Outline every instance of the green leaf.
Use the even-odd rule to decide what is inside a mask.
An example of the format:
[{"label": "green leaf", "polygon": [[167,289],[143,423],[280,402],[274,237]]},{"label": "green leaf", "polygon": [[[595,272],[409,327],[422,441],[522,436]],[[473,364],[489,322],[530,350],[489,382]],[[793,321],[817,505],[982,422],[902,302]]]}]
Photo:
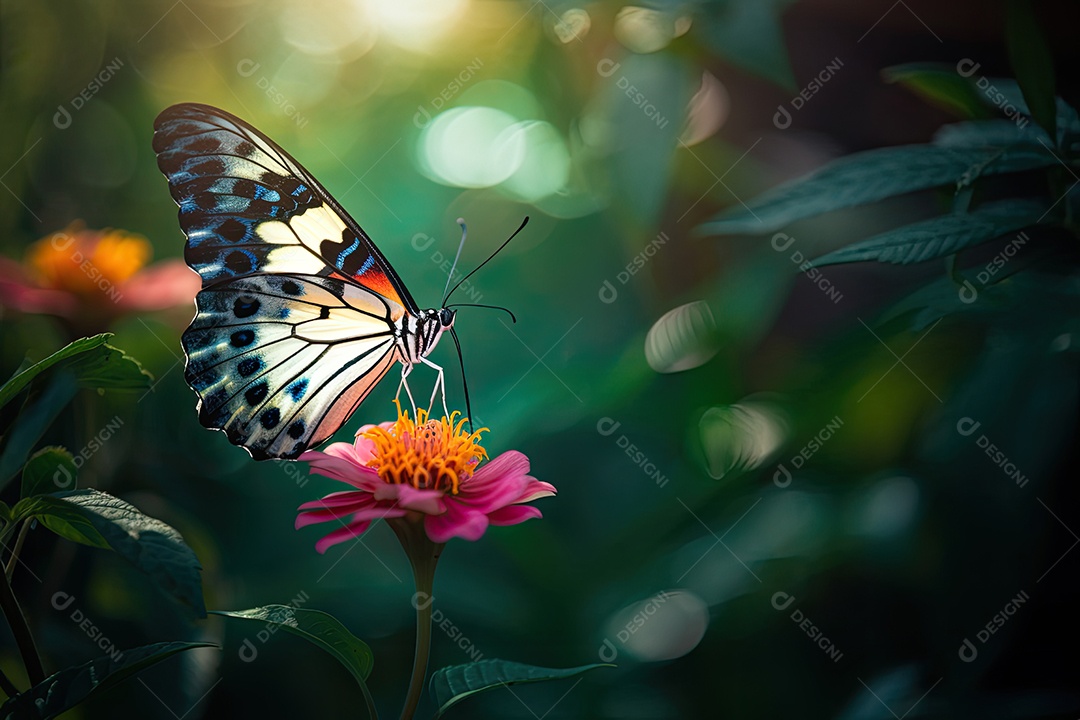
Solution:
[{"label": "green leaf", "polygon": [[41,392],[29,397],[12,428],[7,433],[0,458],[0,488],[3,488],[25,463],[31,451],[43,435],[73,398],[78,388],[75,378],[68,372],[54,373]]},{"label": "green leaf", "polygon": [[704,34],[713,48],[736,65],[773,82],[791,93],[797,92],[797,88],[784,40],[781,18],[784,11],[794,0],[719,0],[708,5],[700,18]]},{"label": "green leaf", "polygon": [[1006,5],[1006,42],[1010,61],[1030,112],[1037,123],[1046,130],[1050,137],[1056,137],[1055,76],[1052,58],[1044,36],[1033,13],[1030,0],[1009,0]]},{"label": "green leaf", "polygon": [[205,647],[219,647],[213,643],[197,642],[162,642],[127,650],[116,656],[104,656],[83,664],[59,671],[33,687],[8,699],[0,708],[0,720],[49,720],[74,707],[91,696],[108,690],[146,668],[182,651]]},{"label": "green leaf", "polygon": [[955,66],[946,64],[921,62],[892,66],[882,70],[882,76],[886,82],[899,84],[936,105],[943,107],[961,117],[972,119],[990,117],[985,105],[985,98],[979,93],[971,80],[960,75]]},{"label": "green leaf", "polygon": [[43,360],[18,373],[0,388],[0,407],[4,406],[41,373],[54,367],[70,369],[83,387],[135,390],[149,388],[152,378],[138,363],[118,349],[106,344],[112,333],[104,333],[76,340]]},{"label": "green leaf", "polygon": [[35,519],[51,531],[64,538],[78,543],[104,549],[111,549],[109,542],[80,508],[67,501],[52,495],[38,495],[21,499],[13,509],[13,516],[16,521]]},{"label": "green leaf", "polygon": [[929,145],[910,145],[871,150],[843,157],[806,176],[779,186],[750,201],[747,208],[740,204],[727,209],[697,229],[700,234],[763,233],[775,231],[795,221],[827,212],[861,205],[904,193],[954,184],[973,167],[980,167],[983,175],[1013,172],[1056,165],[1058,161],[1049,150],[1040,146],[1023,146],[1012,148],[942,148]]},{"label": "green leaf", "polygon": [[37,517],[47,527],[63,537],[85,544],[111,549],[153,580],[159,588],[194,610],[199,617],[205,616],[200,573],[201,567],[194,553],[175,529],[163,522],[142,513],[132,505],[101,491],[85,489],[34,497],[19,502],[14,509],[17,517]]},{"label": "green leaf", "polygon": [[61,361],[101,346],[111,337],[112,333],[104,333],[94,336],[80,339],[73,342],[39,362],[18,373],[6,382],[0,389],[0,409],[5,405],[38,375]]},{"label": "green leaf", "polygon": [[320,611],[276,604],[238,611],[210,611],[213,614],[271,625],[303,638],[326,651],[346,667],[367,694],[366,681],[373,669],[374,657],[369,646],[351,633],[344,625],[330,614]]},{"label": "green leaf", "polygon": [[33,455],[24,467],[22,473],[21,496],[24,498],[73,488],[78,469],[70,452],[66,448],[53,446],[44,448]]},{"label": "green leaf", "polygon": [[1005,149],[1018,144],[1037,145],[1040,140],[1049,143],[1050,139],[1041,128],[1033,125],[1022,127],[1012,120],[998,119],[989,119],[954,123],[943,126],[933,136],[933,144],[940,147],[957,148],[996,148]]},{"label": "green leaf", "polygon": [[435,717],[440,716],[448,709],[462,700],[479,692],[504,686],[568,678],[600,667],[616,667],[610,664],[600,663],[564,669],[543,668],[497,659],[487,659],[463,665],[449,666],[436,671],[432,676],[428,687],[438,709]]},{"label": "green leaf", "polygon": [[1044,203],[1013,199],[986,204],[971,212],[945,215],[892,230],[834,251],[812,261],[812,265],[820,266],[867,261],[896,264],[909,264],[922,262],[954,253],[963,249],[1036,224],[1048,209]]},{"label": "green leaf", "polygon": [[[980,81],[986,87],[981,87],[987,107],[999,109],[1012,105],[1020,114],[1031,117],[1032,113],[1016,80],[1009,78],[987,78]],[[1055,118],[1058,144],[1063,145],[1067,135],[1080,133],[1080,113],[1058,96],[1055,101],[1056,105]]]}]

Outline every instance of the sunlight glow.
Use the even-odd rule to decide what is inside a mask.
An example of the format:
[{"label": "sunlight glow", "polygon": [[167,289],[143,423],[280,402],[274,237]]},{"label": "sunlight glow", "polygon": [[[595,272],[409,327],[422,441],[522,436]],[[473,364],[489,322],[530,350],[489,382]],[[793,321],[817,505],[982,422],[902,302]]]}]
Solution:
[{"label": "sunlight glow", "polygon": [[446,185],[475,188],[497,185],[511,176],[523,163],[526,153],[524,133],[518,131],[516,118],[502,111],[485,107],[457,107],[441,113],[424,129],[420,137],[418,157],[422,171],[434,180]]}]

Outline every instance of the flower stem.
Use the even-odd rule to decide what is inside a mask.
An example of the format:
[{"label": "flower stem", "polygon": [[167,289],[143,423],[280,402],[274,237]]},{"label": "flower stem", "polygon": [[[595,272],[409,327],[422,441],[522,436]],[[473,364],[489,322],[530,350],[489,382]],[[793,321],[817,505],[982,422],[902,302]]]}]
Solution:
[{"label": "flower stem", "polygon": [[0,573],[0,608],[5,616],[14,636],[28,676],[32,685],[36,685],[46,679],[42,663],[25,617],[14,594],[6,573]]},{"label": "flower stem", "polygon": [[15,683],[11,682],[7,675],[5,675],[3,670],[0,670],[0,690],[3,690],[5,695],[6,695],[10,698],[14,697],[19,694],[19,688],[15,687]]},{"label": "flower stem", "polygon": [[401,720],[412,720],[424,689],[430,652],[434,577],[436,566],[444,544],[433,543],[427,536],[422,523],[405,520],[390,523],[406,551],[412,566],[416,592],[412,599],[417,612],[417,630],[413,669],[405,704],[402,711]]},{"label": "flower stem", "polygon": [[31,525],[30,520],[24,520],[17,536],[16,542],[4,571],[5,575],[9,582],[13,575],[14,569],[20,553]]}]

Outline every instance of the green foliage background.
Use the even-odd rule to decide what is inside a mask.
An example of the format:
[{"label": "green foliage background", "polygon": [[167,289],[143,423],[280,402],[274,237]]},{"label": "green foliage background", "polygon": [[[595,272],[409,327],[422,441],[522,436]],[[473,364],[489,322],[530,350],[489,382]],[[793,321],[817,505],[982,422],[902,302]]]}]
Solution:
[{"label": "green foliage background", "polygon": [[[447,717],[840,717],[1076,717],[1080,704],[1075,691],[1076,515],[1077,149],[1076,11],[1069,3],[920,3],[719,0],[652,4],[667,41],[650,53],[615,33],[621,3],[588,4],[589,30],[564,42],[573,3],[471,2],[450,33],[423,49],[405,49],[385,33],[364,50],[319,56],[286,41],[307,14],[329,33],[344,4],[165,2],[7,2],[0,6],[0,251],[10,257],[73,220],[145,234],[159,258],[182,256],[183,238],[150,145],[154,116],[183,100],[221,106],[249,120],[296,156],[367,229],[423,306],[437,303],[446,275],[434,253],[453,256],[463,215],[470,227],[462,265],[478,263],[529,214],[528,230],[474,280],[484,300],[513,308],[516,326],[487,311],[463,309],[458,319],[474,408],[492,454],[518,448],[560,493],[539,503],[546,518],[449,545],[436,577],[436,606],[457,635],[436,631],[431,670],[485,656],[559,669],[613,659],[618,667],[567,680],[486,693]],[[369,686],[382,712],[391,713],[404,693],[413,645],[412,587],[406,558],[385,526],[319,557],[315,530],[293,531],[295,507],[337,488],[296,464],[258,463],[197,423],[194,395],[183,382],[179,340],[189,311],[120,319],[110,340],[154,375],[150,393],[79,391],[37,445],[62,445],[77,453],[114,418],[122,423],[79,468],[79,487],[105,490],[179,530],[200,560],[206,608],[230,611],[277,603],[330,612],[374,650]],[[40,528],[30,533],[13,583],[51,671],[97,658],[102,648],[49,599],[64,591],[118,649],[178,640],[224,645],[181,653],[63,717],[346,717],[363,715],[363,698],[345,667],[299,638],[217,618],[194,619],[119,556],[67,543]],[[505,81],[532,97],[532,116],[555,127],[571,161],[566,189],[530,203],[500,188],[465,189],[431,181],[416,158],[423,131],[413,120],[478,57],[483,64],[444,107],[462,103],[472,82]],[[52,318],[3,312],[2,376],[72,341]],[[636,653],[620,637],[628,606],[677,590],[688,609],[645,622],[634,636],[648,647],[679,647],[674,659]],[[704,141],[687,144],[691,102],[705,74],[724,85],[724,125]],[[695,321],[666,326],[661,358],[710,357],[690,370],[662,375],[646,361],[646,334],[668,311],[700,300]],[[393,382],[384,383],[340,434],[392,417]],[[121,68],[59,129],[53,115],[117,58]],[[838,58],[843,64],[780,128],[773,117]],[[451,344],[438,348],[454,406],[464,406]],[[0,667],[25,687],[15,643],[1,632]],[[1031,117],[1022,127],[977,83],[983,77]],[[978,275],[1024,231],[1027,241],[990,279]],[[1020,486],[980,444],[985,438],[1028,480]],[[841,654],[832,658],[798,624],[806,617]],[[1028,598],[998,629],[993,618],[1022,593]],[[842,298],[834,302],[810,274],[818,271]],[[488,99],[521,112],[510,91]],[[964,58],[981,66],[970,78],[955,70]],[[965,638],[978,646],[974,662],[963,660]],[[19,483],[9,484],[2,499],[14,507]],[[966,418],[980,425],[970,436],[956,430]]]}]

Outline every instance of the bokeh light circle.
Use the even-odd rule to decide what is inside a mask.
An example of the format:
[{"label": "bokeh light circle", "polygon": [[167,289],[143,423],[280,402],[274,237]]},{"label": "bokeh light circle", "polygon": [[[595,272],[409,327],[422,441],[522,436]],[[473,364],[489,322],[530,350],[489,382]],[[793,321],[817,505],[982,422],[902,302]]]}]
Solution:
[{"label": "bokeh light circle", "polygon": [[422,131],[418,146],[418,157],[422,171],[434,180],[447,185],[471,188],[489,187],[503,182],[518,170],[525,158],[525,135],[517,130],[518,120],[507,113],[492,108],[467,106],[450,109],[440,114]]}]

